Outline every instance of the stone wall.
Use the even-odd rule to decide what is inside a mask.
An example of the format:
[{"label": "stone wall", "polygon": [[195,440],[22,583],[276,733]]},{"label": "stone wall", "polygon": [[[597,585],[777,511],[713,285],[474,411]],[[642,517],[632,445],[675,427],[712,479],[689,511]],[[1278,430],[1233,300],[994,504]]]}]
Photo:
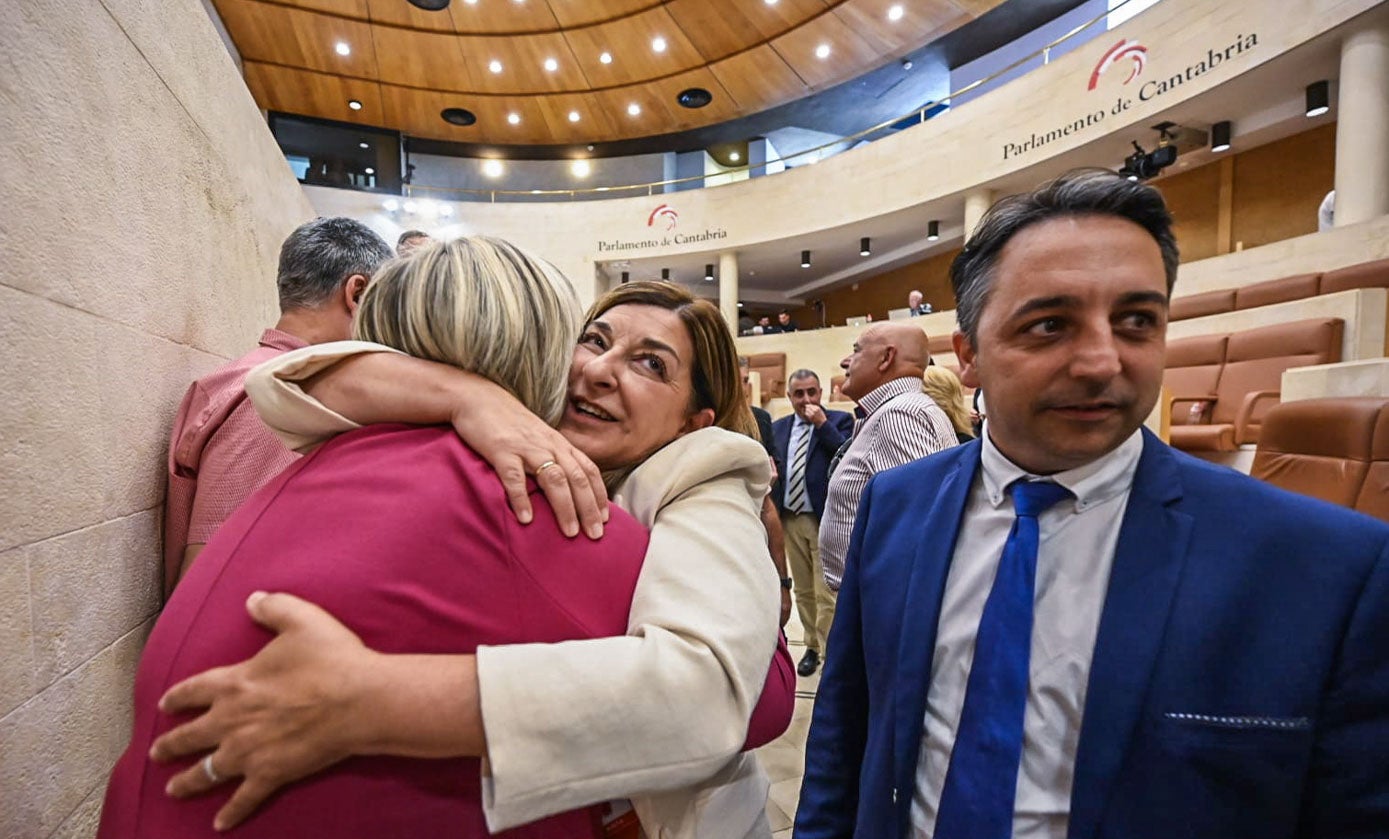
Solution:
[{"label": "stone wall", "polygon": [[166,440],[178,403],[189,380],[247,349],[275,316],[274,270],[279,242],[312,212],[199,0],[25,0],[0,3],[0,325],[3,378],[0,409],[0,835],[9,839],[92,835],[110,766],[128,739],[131,679],[139,651],[160,605],[160,540]]}]

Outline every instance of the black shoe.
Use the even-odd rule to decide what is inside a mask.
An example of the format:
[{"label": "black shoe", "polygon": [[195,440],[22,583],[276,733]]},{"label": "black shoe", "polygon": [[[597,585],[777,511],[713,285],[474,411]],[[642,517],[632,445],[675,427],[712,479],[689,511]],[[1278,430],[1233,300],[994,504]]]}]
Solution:
[{"label": "black shoe", "polygon": [[808,649],[800,661],[797,667],[797,673],[803,677],[808,677],[815,673],[820,663],[820,657],[817,650]]}]

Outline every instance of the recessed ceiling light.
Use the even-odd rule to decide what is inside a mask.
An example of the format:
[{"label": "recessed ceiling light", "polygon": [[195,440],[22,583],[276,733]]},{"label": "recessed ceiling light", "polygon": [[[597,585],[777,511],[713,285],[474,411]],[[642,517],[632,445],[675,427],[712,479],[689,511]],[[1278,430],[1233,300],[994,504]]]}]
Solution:
[{"label": "recessed ceiling light", "polygon": [[346,56],[350,55],[351,51],[350,45],[345,42],[338,41],[335,45],[335,52],[341,56]]},{"label": "recessed ceiling light", "polygon": [[476,5],[478,1],[479,0],[464,0],[465,3],[469,5]]},{"label": "recessed ceiling light", "polygon": [[558,66],[558,62],[553,57],[544,59],[543,65],[544,69],[549,72],[553,72],[557,70]]},{"label": "recessed ceiling light", "polygon": [[734,151],[729,153],[729,159],[734,162],[740,161],[741,157],[740,152]]},{"label": "recessed ceiling light", "polygon": [[575,160],[571,166],[572,173],[577,177],[587,177],[591,171],[591,166],[588,160]]},{"label": "recessed ceiling light", "polygon": [[504,168],[500,160],[490,159],[483,162],[482,171],[486,176],[494,178],[501,176],[504,172]]},{"label": "recessed ceiling light", "polygon": [[599,59],[600,63],[604,64],[608,64],[612,63],[613,58],[609,52],[605,51],[600,54]]},{"label": "recessed ceiling light", "polygon": [[463,126],[470,126],[476,123],[476,115],[472,112],[463,108],[452,107],[442,110],[440,114],[442,119],[454,125]]},{"label": "recessed ceiling light", "polygon": [[577,122],[580,120],[580,116],[579,112],[575,111],[570,111],[568,115],[568,120],[571,122]]},{"label": "recessed ceiling light", "polygon": [[704,107],[711,103],[713,97],[711,93],[706,89],[695,87],[681,91],[677,96],[676,100],[679,105],[686,108],[695,109]]},{"label": "recessed ceiling light", "polygon": [[349,108],[355,111],[363,109],[363,105],[360,101],[353,99],[355,100],[349,100],[348,105]]},{"label": "recessed ceiling light", "polygon": [[903,17],[904,13],[903,7],[900,5],[892,5],[887,12],[887,17],[889,21],[898,21]]},{"label": "recessed ceiling light", "polygon": [[651,46],[654,52],[660,53],[666,51],[667,44],[664,38],[658,36],[652,40]]},{"label": "recessed ceiling light", "polygon": [[376,174],[374,168],[370,167],[366,167],[364,170],[365,174],[370,175]]},{"label": "recessed ceiling light", "polygon": [[641,111],[640,105],[636,103],[630,103],[627,108],[627,112],[629,115],[634,117],[640,115]]},{"label": "recessed ceiling light", "polygon": [[411,4],[421,9],[428,11],[440,11],[446,8],[449,4],[450,0],[408,0]]},{"label": "recessed ceiling light", "polygon": [[520,123],[521,119],[520,114],[513,112],[508,114],[507,119],[508,123],[512,125],[516,125]]},{"label": "recessed ceiling light", "polygon": [[370,149],[370,144],[364,141],[359,143],[359,148],[364,149]]},{"label": "recessed ceiling light", "polygon": [[488,69],[495,74],[501,73],[503,69],[502,63],[498,60],[494,60],[489,61]]},{"label": "recessed ceiling light", "polygon": [[815,48],[815,55],[821,59],[827,59],[831,51],[830,46],[826,43],[822,43]]},{"label": "recessed ceiling light", "polygon": [[777,1],[778,0],[765,0],[766,5],[773,6],[771,5],[776,5]]}]

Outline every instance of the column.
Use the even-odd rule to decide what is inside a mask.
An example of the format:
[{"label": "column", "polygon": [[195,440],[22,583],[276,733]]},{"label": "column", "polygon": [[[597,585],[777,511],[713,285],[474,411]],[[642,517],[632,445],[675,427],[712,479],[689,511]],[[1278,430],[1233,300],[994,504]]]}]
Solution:
[{"label": "column", "polygon": [[964,220],[964,238],[967,240],[987,210],[991,207],[995,200],[995,191],[981,188],[967,192],[965,197]]},{"label": "column", "polygon": [[1381,18],[1378,22],[1347,36],[1341,50],[1335,168],[1335,227],[1353,224],[1389,213],[1389,103],[1389,25]]},{"label": "column", "polygon": [[719,303],[721,312],[733,335],[738,335],[739,310],[737,305],[739,294],[738,265],[736,253],[730,251],[719,253]]}]

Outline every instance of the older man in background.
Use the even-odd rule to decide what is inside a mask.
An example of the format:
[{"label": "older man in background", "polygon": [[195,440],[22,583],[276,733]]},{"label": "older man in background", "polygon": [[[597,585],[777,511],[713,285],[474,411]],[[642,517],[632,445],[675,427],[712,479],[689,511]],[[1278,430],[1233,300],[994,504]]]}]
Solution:
[{"label": "older man in background", "polygon": [[870,324],[853,344],[853,352],[840,363],[847,375],[840,392],[857,402],[863,416],[849,446],[830,479],[826,505],[820,528],[820,555],[827,585],[838,591],[861,494],[874,473],[910,462],[959,443],[948,416],[922,390],[922,378],[929,361],[927,335],[918,327],[905,321]]},{"label": "older man in background", "polygon": [[300,226],[281,245],[277,281],[281,317],[273,328],[263,331],[257,348],[194,382],[185,395],[174,422],[168,456],[168,491],[165,514],[164,561],[166,597],[218,528],[244,500],[297,458],[262,422],[244,393],[244,380],[251,368],[277,355],[306,345],[349,339],[358,299],[378,265],[394,256],[387,242],[363,224],[349,218],[320,218]]}]

